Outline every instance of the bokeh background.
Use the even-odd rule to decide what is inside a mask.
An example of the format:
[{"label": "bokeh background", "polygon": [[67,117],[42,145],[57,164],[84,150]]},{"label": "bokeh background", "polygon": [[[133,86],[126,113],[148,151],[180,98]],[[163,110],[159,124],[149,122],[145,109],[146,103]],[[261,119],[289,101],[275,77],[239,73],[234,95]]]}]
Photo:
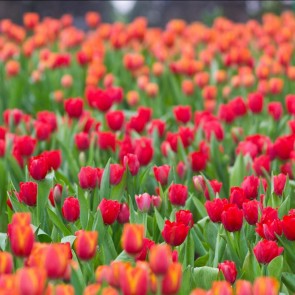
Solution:
[{"label": "bokeh background", "polygon": [[83,19],[85,12],[92,10],[101,12],[103,21],[108,22],[112,22],[117,20],[128,21],[132,20],[135,16],[143,16],[147,17],[151,26],[163,26],[172,18],[181,18],[190,21],[198,20],[210,25],[216,16],[224,16],[236,21],[244,21],[250,18],[259,18],[262,13],[269,12],[279,13],[287,9],[295,10],[295,0],[258,1],[252,0],[242,1],[238,0],[224,1],[183,1],[165,0],[143,1],[142,0],[126,1],[121,0],[117,1],[106,0],[102,1],[89,1],[85,0],[79,1],[15,1],[0,1],[0,19],[9,18],[18,23],[22,22],[22,14],[29,11],[37,12],[42,16],[60,17],[63,13],[71,13],[75,18],[75,25],[83,29],[84,23]]}]

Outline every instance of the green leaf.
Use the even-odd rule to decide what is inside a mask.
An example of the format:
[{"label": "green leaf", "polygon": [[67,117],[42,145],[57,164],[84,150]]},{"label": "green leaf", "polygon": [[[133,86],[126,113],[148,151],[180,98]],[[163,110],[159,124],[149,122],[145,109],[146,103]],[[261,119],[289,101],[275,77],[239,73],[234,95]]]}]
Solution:
[{"label": "green leaf", "polygon": [[282,275],[282,281],[289,290],[293,293],[295,292],[295,274],[291,273],[283,272]]},{"label": "green leaf", "polygon": [[[233,166],[230,171],[230,187],[236,186],[240,186],[245,176],[247,175],[246,171],[246,166],[244,162],[244,156],[241,154],[240,153],[237,157],[235,162]],[[247,162],[247,157],[245,159]]]},{"label": "green leaf", "polygon": [[244,262],[242,269],[242,279],[244,279],[248,280],[252,282],[260,275],[260,268],[259,264],[254,256],[253,252],[251,250],[247,255]]},{"label": "green leaf", "polygon": [[287,215],[291,207],[289,206],[291,206],[290,201],[290,196],[289,194],[280,206],[279,206],[278,210],[278,214],[279,218],[281,218],[285,215]]},{"label": "green leaf", "polygon": [[133,263],[134,259],[123,250],[117,257],[115,260],[116,261],[120,261]]},{"label": "green leaf", "polygon": [[109,159],[106,166],[105,165],[104,171],[102,177],[100,191],[100,199],[105,198],[109,198],[110,194],[110,167],[111,159]]},{"label": "green leaf", "polygon": [[68,235],[70,236],[66,236],[61,239],[61,243],[64,243],[69,242],[71,246],[72,246],[76,238],[76,236],[72,235]]},{"label": "green leaf", "polygon": [[119,184],[113,187],[112,186],[111,195],[111,199],[114,200],[120,201],[122,197],[122,195],[126,187],[127,175],[126,171],[125,171],[123,176],[122,179]]},{"label": "green leaf", "polygon": [[219,271],[218,268],[214,268],[206,266],[202,267],[196,268],[195,267],[193,275],[194,281],[194,288],[201,288],[207,290],[208,290],[212,287],[212,283],[217,280],[218,275]]},{"label": "green leaf", "polygon": [[[47,178],[42,181],[39,181],[38,184],[38,188],[37,207],[37,214],[38,224],[42,224],[43,227],[46,219],[46,211],[45,209],[48,202],[48,197],[51,187],[52,189],[53,183],[53,175],[51,175],[51,177],[52,178]],[[50,176],[46,176],[49,177],[50,177]]]},{"label": "green leaf", "polygon": [[53,212],[48,206],[47,210],[50,220],[51,220],[58,230],[62,232],[62,233],[67,236],[72,234],[71,233],[70,230],[66,227],[62,220],[57,216],[55,212]]},{"label": "green leaf", "polygon": [[277,278],[279,281],[281,277],[281,273],[283,268],[283,256],[280,255],[272,260],[269,264],[267,268],[269,276]]},{"label": "green leaf", "polygon": [[6,246],[7,242],[7,238],[8,238],[6,233],[0,233],[0,249],[3,251],[5,251]]},{"label": "green leaf", "polygon": [[162,231],[164,227],[164,223],[165,223],[163,218],[159,212],[155,207],[154,209],[155,215],[158,227],[161,233],[161,231]]},{"label": "green leaf", "polygon": [[206,266],[207,263],[209,259],[209,253],[207,253],[207,254],[200,257],[195,260],[194,266],[197,267],[201,267]]},{"label": "green leaf", "polygon": [[201,217],[202,218],[206,217],[207,216],[207,212],[205,208],[203,203],[195,196],[192,196],[192,200],[195,206]]},{"label": "green leaf", "polygon": [[[80,267],[76,268],[72,267],[71,276],[71,284],[74,288],[75,290],[75,294],[83,294],[83,291],[85,287],[85,283],[83,274]],[[76,258],[75,260],[77,261],[77,258],[75,257]],[[76,256],[75,254],[72,255]]]},{"label": "green leaf", "polygon": [[[89,208],[87,200],[84,194],[84,193],[83,189],[76,185],[76,194],[77,194],[80,205],[80,219],[82,227],[82,229],[86,229],[88,223],[89,213]],[[87,193],[87,192],[85,193],[86,195]]]}]

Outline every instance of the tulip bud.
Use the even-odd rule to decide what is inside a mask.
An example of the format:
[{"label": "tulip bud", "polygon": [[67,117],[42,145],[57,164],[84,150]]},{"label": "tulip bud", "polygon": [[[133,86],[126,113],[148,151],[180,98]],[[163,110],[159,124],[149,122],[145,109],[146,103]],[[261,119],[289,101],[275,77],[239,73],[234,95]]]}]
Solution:
[{"label": "tulip bud", "polygon": [[97,209],[99,209],[101,212],[102,217],[105,224],[110,225],[114,223],[118,216],[120,212],[120,204],[118,201],[108,200],[104,198],[100,203]]},{"label": "tulip bud", "polygon": [[263,264],[267,264],[271,262],[274,258],[280,255],[284,250],[284,248],[283,247],[279,247],[275,241],[270,241],[264,240],[259,242],[258,242],[256,246],[253,249],[255,255],[258,262]]},{"label": "tulip bud", "polygon": [[26,267],[22,268],[17,271],[15,281],[17,291],[18,290],[17,294],[25,295],[26,294],[31,294],[42,295],[44,291],[46,283],[46,273],[44,269],[40,268],[30,267],[31,268]]},{"label": "tulip bud", "polygon": [[168,165],[164,165],[162,166],[158,166],[160,167],[154,166],[153,169],[154,175],[156,180],[163,186],[167,184],[170,171],[171,167]]},{"label": "tulip bud", "polygon": [[237,271],[235,263],[232,261],[225,261],[223,262],[218,264],[218,268],[220,272],[221,270],[227,282],[228,281],[231,285],[235,282],[237,275]]},{"label": "tulip bud", "polygon": [[135,200],[139,210],[143,212],[148,212],[150,208],[151,202],[152,204],[152,200],[151,196],[147,193],[146,193],[139,195],[135,195]]},{"label": "tulip bud", "polygon": [[48,166],[46,157],[40,155],[38,156],[32,157],[29,161],[29,172],[33,179],[37,180],[41,180],[45,178],[48,171]]},{"label": "tulip bud", "polygon": [[143,242],[144,231],[144,227],[143,225],[131,224],[124,224],[123,232],[121,240],[122,246],[122,247],[125,251],[127,253],[131,255],[135,255],[139,253],[142,249],[144,245]]},{"label": "tulip bud", "polygon": [[124,123],[124,112],[120,110],[115,110],[117,111],[109,111],[105,116],[107,124],[110,129],[114,131],[117,131],[121,129]]},{"label": "tulip bud", "polygon": [[170,246],[166,245],[155,245],[151,247],[149,255],[149,263],[152,271],[157,275],[165,275],[167,272],[169,267],[172,262],[172,252]]},{"label": "tulip bud", "polygon": [[282,230],[285,236],[288,240],[293,241],[295,240],[295,214],[290,214],[290,212],[288,216],[284,216],[282,222]]},{"label": "tulip bud", "polygon": [[176,222],[185,224],[185,225],[190,227],[191,228],[193,227],[194,223],[193,214],[188,210],[179,210],[179,211],[175,213],[176,221]]},{"label": "tulip bud", "polygon": [[159,208],[161,206],[162,200],[160,196],[158,196],[152,195],[152,203],[155,208]]},{"label": "tulip bud", "polygon": [[144,238],[143,241],[143,247],[140,253],[137,254],[135,258],[137,262],[138,261],[145,261],[146,259],[146,257],[148,252],[155,243],[154,241],[146,238]]},{"label": "tulip bud", "polygon": [[20,185],[19,200],[29,206],[36,206],[37,200],[37,193],[38,187],[37,183],[31,182],[24,182],[26,183],[21,182]]},{"label": "tulip bud", "polygon": [[70,118],[78,118],[82,115],[83,109],[83,100],[80,98],[71,98],[64,101],[64,107],[66,112]]},{"label": "tulip bud", "polygon": [[129,154],[125,155],[123,161],[125,169],[126,169],[127,166],[129,170],[132,176],[133,176],[137,175],[140,167],[140,164],[137,155],[128,153]]},{"label": "tulip bud", "polygon": [[277,279],[269,277],[260,277],[255,280],[253,286],[253,293],[254,295],[263,294],[279,294],[280,284],[277,280]]},{"label": "tulip bud", "polygon": [[120,183],[124,174],[125,170],[125,168],[119,164],[110,164],[110,184],[112,185],[116,185]]},{"label": "tulip bud", "polygon": [[286,180],[287,178],[285,174],[280,173],[279,175],[275,176],[273,176],[273,181],[274,191],[276,195],[281,196],[284,190],[286,184]]},{"label": "tulip bud", "polygon": [[256,200],[250,200],[252,201],[244,202],[242,206],[243,210],[244,217],[246,220],[250,225],[254,225],[257,223],[258,219],[259,208],[261,208],[261,204]]},{"label": "tulip bud", "polygon": [[216,223],[217,222],[221,222],[221,216],[224,210],[226,205],[228,204],[228,200],[226,199],[221,199],[217,198],[212,201],[206,201],[205,203],[205,207],[207,211],[207,213],[212,222]]},{"label": "tulip bud", "polygon": [[175,222],[171,222],[167,220],[166,219],[164,227],[162,231],[162,236],[166,243],[172,246],[178,246],[182,244],[185,240],[188,234],[190,228],[184,224],[182,223]]},{"label": "tulip bud", "polygon": [[180,206],[184,206],[186,202],[187,196],[188,198],[188,190],[187,186],[180,184],[171,184],[168,191],[168,196],[170,201],[172,205]]},{"label": "tulip bud", "polygon": [[89,231],[79,230],[79,231],[75,233],[76,237],[77,237],[74,243],[74,247],[78,257],[82,260],[88,260],[92,259],[95,255],[97,245],[98,235],[97,231]]},{"label": "tulip bud", "polygon": [[119,214],[117,218],[117,221],[121,224],[127,223],[129,222],[130,212],[128,205],[125,203],[121,203],[120,206],[120,210]]},{"label": "tulip bud", "polygon": [[62,207],[62,214],[65,219],[69,222],[74,222],[79,219],[80,213],[80,205],[79,200],[73,197],[69,197],[64,200],[64,203]]},{"label": "tulip bud", "polygon": [[257,198],[258,193],[259,181],[258,177],[252,175],[244,178],[244,179],[241,186],[244,191],[246,198],[250,199],[254,199]]},{"label": "tulip bud", "polygon": [[245,196],[244,190],[242,188],[238,187],[231,187],[230,190],[230,203],[235,204],[241,209],[246,199]]},{"label": "tulip bud", "polygon": [[0,252],[0,275],[7,274],[11,274],[13,270],[13,258],[11,254],[7,252]]},{"label": "tulip bud", "polygon": [[84,189],[93,189],[97,186],[98,182],[98,173],[97,168],[93,168],[88,166],[81,168],[79,173],[78,176],[80,186]]},{"label": "tulip bud", "polygon": [[82,133],[77,133],[75,136],[75,144],[78,150],[80,151],[84,151],[89,149],[90,143],[90,139],[88,134],[84,132],[80,132]]},{"label": "tulip bud", "polygon": [[239,209],[236,205],[231,204],[227,204],[226,206],[225,204],[224,210],[221,215],[221,220],[224,227],[227,231],[231,232],[238,231],[242,228],[243,222],[243,211]]},{"label": "tulip bud", "polygon": [[180,263],[171,263],[163,279],[162,284],[162,294],[166,295],[171,294],[177,294],[180,288],[182,279],[182,267]]}]

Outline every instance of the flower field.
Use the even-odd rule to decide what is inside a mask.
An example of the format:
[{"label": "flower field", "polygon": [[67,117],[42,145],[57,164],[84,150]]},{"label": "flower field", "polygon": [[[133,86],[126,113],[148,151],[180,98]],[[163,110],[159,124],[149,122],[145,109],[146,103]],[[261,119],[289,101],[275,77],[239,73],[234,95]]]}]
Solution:
[{"label": "flower field", "polygon": [[34,295],[43,294],[104,294],[144,295],[149,294],[235,294],[239,295],[294,294],[295,290],[295,148],[295,36],[295,17],[290,11],[278,16],[266,13],[260,22],[252,20],[242,24],[218,17],[210,28],[199,22],[189,23],[174,18],[163,28],[149,28],[146,18],[138,18],[130,23],[104,23],[98,13],[89,11],[84,18],[88,28],[85,32],[74,26],[72,15],[65,15],[58,19],[46,17],[42,19],[35,13],[24,14],[22,27],[7,19],[0,22],[0,294]]}]

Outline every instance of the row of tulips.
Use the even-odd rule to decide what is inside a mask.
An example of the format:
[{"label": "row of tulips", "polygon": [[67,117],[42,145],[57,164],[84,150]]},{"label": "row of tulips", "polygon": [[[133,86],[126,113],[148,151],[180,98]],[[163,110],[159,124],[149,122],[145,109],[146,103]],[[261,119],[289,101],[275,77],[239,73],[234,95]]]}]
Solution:
[{"label": "row of tulips", "polygon": [[124,294],[129,295],[161,294],[289,294],[295,293],[295,214],[294,187],[295,99],[292,84],[295,79],[294,40],[295,17],[289,11],[280,16],[264,15],[261,23],[251,20],[243,25],[218,17],[211,28],[199,23],[188,24],[181,20],[171,20],[164,29],[147,27],[147,19],[139,18],[128,24],[118,23],[110,24],[102,23],[99,13],[91,12],[84,17],[90,29],[86,32],[75,28],[70,14],[59,19],[41,18],[35,13],[25,14],[23,27],[7,19],[0,22],[0,108],[2,112],[0,130],[0,294]]}]

